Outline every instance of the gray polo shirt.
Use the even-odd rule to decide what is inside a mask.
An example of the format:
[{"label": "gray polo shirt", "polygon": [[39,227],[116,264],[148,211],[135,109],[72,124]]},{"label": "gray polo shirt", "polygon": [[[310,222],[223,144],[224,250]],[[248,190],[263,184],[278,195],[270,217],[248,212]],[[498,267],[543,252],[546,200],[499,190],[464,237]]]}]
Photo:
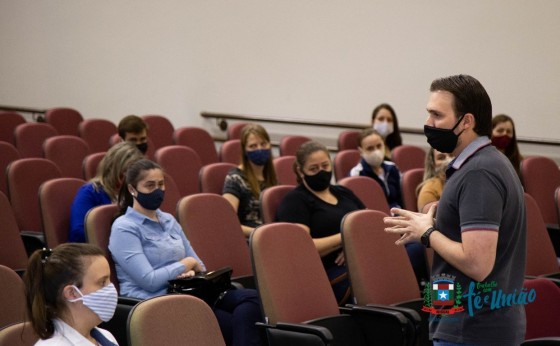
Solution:
[{"label": "gray polo shirt", "polygon": [[432,289],[436,289],[437,276],[444,274],[454,276],[455,295],[462,295],[460,301],[465,311],[452,314],[431,315],[430,332],[431,337],[452,342],[482,345],[517,345],[523,341],[525,333],[525,316],[523,302],[519,295],[522,290],[525,268],[526,238],[526,221],[523,189],[518,176],[508,159],[493,146],[488,138],[483,136],[470,143],[451,164],[447,171],[447,181],[438,208],[435,228],[453,241],[461,242],[461,233],[479,230],[498,232],[497,252],[493,270],[483,282],[479,283],[464,274],[449,264],[436,253],[434,259],[432,270]]}]

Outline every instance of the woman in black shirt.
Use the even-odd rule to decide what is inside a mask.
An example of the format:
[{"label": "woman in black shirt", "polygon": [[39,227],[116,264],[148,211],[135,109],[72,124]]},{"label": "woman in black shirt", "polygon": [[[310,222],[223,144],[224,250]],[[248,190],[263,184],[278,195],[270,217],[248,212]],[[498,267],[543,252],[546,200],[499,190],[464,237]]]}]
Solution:
[{"label": "woman in black shirt", "polygon": [[349,212],[365,208],[364,204],[348,189],[344,187],[330,184],[332,176],[332,162],[325,146],[317,142],[311,141],[303,144],[296,153],[296,162],[294,168],[299,185],[284,198],[278,209],[277,220],[283,222],[289,222],[301,224],[309,231],[325,267],[339,305],[344,305],[350,296],[350,289],[341,241],[340,226],[343,217]]}]

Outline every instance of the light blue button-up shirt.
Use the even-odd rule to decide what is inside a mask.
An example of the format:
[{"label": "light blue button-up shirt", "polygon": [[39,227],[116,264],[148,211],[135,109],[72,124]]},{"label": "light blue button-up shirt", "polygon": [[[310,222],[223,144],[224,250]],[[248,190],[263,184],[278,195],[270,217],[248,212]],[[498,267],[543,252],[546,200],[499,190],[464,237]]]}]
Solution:
[{"label": "light blue button-up shirt", "polygon": [[145,299],[167,293],[168,280],[174,279],[187,268],[179,261],[186,257],[193,257],[202,263],[187,239],[181,227],[172,215],[159,210],[155,211],[159,222],[153,220],[129,207],[124,215],[120,216],[113,224],[110,237],[109,248],[115,263],[117,275],[120,286],[120,294],[124,296]]}]

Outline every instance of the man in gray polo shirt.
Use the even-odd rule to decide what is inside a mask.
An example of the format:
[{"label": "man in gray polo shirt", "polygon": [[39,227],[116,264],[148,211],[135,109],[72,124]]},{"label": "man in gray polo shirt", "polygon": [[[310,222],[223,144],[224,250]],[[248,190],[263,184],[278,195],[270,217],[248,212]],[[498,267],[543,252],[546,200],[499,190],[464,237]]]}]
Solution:
[{"label": "man in gray polo shirt", "polygon": [[385,218],[386,231],[401,235],[396,245],[418,240],[435,251],[432,272],[432,282],[425,295],[425,311],[430,311],[430,336],[436,345],[519,345],[525,338],[525,317],[523,304],[527,304],[527,292],[523,291],[526,244],[526,223],[523,190],[517,174],[507,158],[491,145],[490,137],[491,133],[492,108],[490,99],[483,86],[475,78],[465,75],[457,75],[432,81],[427,109],[428,115],[424,130],[430,145],[436,150],[453,154],[456,158],[447,169],[447,181],[437,209],[437,219],[434,224],[435,207],[426,214],[414,213],[400,209],[391,209],[398,217]]}]

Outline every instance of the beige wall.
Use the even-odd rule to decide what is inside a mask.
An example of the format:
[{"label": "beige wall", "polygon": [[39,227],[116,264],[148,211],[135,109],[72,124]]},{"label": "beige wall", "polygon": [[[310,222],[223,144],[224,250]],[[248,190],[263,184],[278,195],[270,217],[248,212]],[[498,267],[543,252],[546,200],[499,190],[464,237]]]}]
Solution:
[{"label": "beige wall", "polygon": [[[176,126],[197,125],[216,131],[214,124],[199,118],[200,110],[367,124],[373,106],[381,102],[390,102],[397,111],[401,126],[419,128],[423,125],[429,84],[434,78],[457,73],[471,73],[485,85],[493,101],[495,113],[507,113],[516,119],[519,136],[560,139],[560,20],[560,1],[551,0],[473,1],[322,1],[318,0],[296,1],[202,1],[186,0],[140,1],[0,0],[0,104],[36,107],[72,106],[88,117],[103,117],[117,121],[126,114],[158,113],[167,115]],[[310,134],[324,135],[313,128]]]}]

